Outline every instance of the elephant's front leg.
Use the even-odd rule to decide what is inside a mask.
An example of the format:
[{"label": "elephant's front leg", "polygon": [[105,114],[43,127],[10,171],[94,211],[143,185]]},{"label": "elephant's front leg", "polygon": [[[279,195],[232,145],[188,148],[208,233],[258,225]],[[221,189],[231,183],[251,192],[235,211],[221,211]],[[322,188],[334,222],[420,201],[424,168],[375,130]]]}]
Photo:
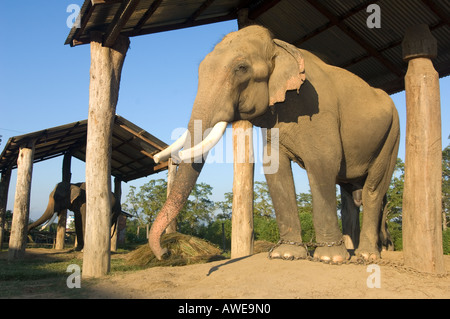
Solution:
[{"label": "elephant's front leg", "polygon": [[318,259],[325,262],[333,262],[337,263],[342,262],[349,258],[349,254],[342,240],[342,234],[339,228],[336,207],[336,197],[335,174],[327,170],[325,165],[320,165],[321,167],[316,170],[312,169],[307,171],[310,184],[313,204],[313,219],[316,235],[316,242],[323,245],[316,248],[314,254],[314,258]]},{"label": "elephant's front leg", "polygon": [[[275,211],[281,239],[287,241],[298,243],[302,243],[300,222],[298,214],[294,183],[292,174],[291,163],[287,156],[280,152],[279,157],[278,169],[269,171],[265,165],[265,174]],[[302,246],[287,244],[282,244],[271,252],[271,258],[294,259],[303,259],[307,257],[307,250]],[[272,169],[274,164],[272,161],[271,165]],[[264,161],[266,166],[268,161]]]}]

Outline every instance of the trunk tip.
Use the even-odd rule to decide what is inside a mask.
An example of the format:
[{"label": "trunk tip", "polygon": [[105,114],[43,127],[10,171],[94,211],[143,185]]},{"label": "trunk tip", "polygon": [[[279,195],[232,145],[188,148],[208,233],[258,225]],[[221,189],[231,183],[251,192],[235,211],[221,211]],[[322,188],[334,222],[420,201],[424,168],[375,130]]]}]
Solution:
[{"label": "trunk tip", "polygon": [[167,258],[169,254],[167,253],[169,252],[167,248],[158,247],[156,250],[154,247],[150,246],[156,258],[161,261],[162,260]]}]

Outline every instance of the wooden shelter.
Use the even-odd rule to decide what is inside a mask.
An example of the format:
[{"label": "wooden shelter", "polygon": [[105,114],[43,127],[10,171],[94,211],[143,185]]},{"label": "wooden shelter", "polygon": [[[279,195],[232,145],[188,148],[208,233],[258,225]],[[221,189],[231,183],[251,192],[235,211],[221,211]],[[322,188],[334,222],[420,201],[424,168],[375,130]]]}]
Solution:
[{"label": "wooden shelter", "polygon": [[[107,273],[109,266],[105,237],[108,230],[104,224],[107,206],[95,200],[110,188],[108,180],[108,165],[111,154],[109,150],[112,134],[111,125],[117,101],[121,70],[131,37],[231,20],[239,19],[240,24],[257,23],[269,28],[276,37],[300,47],[314,52],[331,64],[344,68],[356,74],[373,86],[381,88],[391,94],[405,89],[405,76],[408,72],[406,91],[408,98],[405,190],[405,198],[424,194],[422,198],[404,209],[405,220],[414,230],[418,220],[426,224],[421,230],[405,234],[404,242],[419,243],[412,246],[405,245],[405,262],[418,270],[439,273],[443,273],[442,248],[438,207],[440,202],[439,183],[441,141],[440,132],[440,111],[438,90],[436,78],[448,75],[450,71],[450,30],[449,26],[450,4],[447,0],[352,0],[344,1],[322,0],[86,0],[81,8],[78,24],[73,27],[65,41],[72,46],[91,43],[91,76],[89,114],[89,126],[88,147],[97,150],[87,155],[88,215],[94,218],[88,224],[88,233],[92,232],[93,240],[87,238],[83,271],[83,277],[100,276]],[[421,32],[409,31],[410,36],[403,42],[407,30],[420,24]],[[23,146],[23,160],[27,158],[25,149],[33,150],[33,144]],[[235,184],[241,184],[247,181],[239,180],[240,172],[235,172]],[[424,77],[425,71],[430,81],[413,81]],[[434,115],[425,119],[420,114],[430,114]],[[434,103],[432,108],[427,108],[430,100]],[[97,210],[95,216],[89,212],[93,209]],[[426,253],[432,246],[433,254]],[[94,174],[102,170],[101,177]],[[431,177],[423,172],[433,172]],[[242,255],[252,252],[250,248]],[[248,168],[236,167],[251,172]],[[429,137],[421,141],[420,136]],[[96,247],[97,251],[91,251],[91,247]],[[247,207],[247,215],[252,213]],[[426,66],[425,70],[417,65]],[[253,176],[247,173],[242,176]]]},{"label": "wooden shelter", "polygon": [[[0,216],[5,214],[10,175],[12,169],[18,168],[18,179],[16,189],[16,196],[14,208],[13,234],[10,243],[11,259],[20,258],[23,253],[26,242],[26,228],[28,220],[30,187],[33,163],[39,162],[64,155],[62,174],[62,181],[70,181],[70,166],[71,158],[74,157],[82,161],[86,161],[87,135],[88,119],[68,124],[10,138],[0,156],[0,170],[2,174],[0,185]],[[163,171],[168,168],[168,162],[156,164],[151,156],[168,146],[163,142],[144,130],[119,115],[115,115],[112,128],[111,161],[111,175],[115,177],[115,184],[114,191],[120,202],[121,182],[126,182]],[[59,217],[56,248],[63,249],[65,229],[65,213]],[[3,223],[0,223],[0,234],[3,233]]]}]

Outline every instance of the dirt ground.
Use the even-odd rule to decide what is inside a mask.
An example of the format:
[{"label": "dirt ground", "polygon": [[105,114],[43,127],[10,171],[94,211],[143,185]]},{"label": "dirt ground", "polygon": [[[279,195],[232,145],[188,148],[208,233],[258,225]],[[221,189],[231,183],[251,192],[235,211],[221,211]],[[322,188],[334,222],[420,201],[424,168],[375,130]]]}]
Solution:
[{"label": "dirt ground", "polygon": [[[256,299],[353,298],[400,298],[404,299],[417,298],[439,298],[450,299],[450,256],[445,256],[447,275],[442,277],[418,273],[402,266],[402,252],[383,252],[382,257],[383,263],[378,269],[356,264],[331,265],[305,260],[288,261],[280,260],[269,260],[265,252],[242,258],[222,260],[208,263],[174,267],[157,267],[136,271],[120,273],[103,278],[81,282],[81,289],[74,288],[69,298],[125,298],[204,299],[211,298],[224,299]],[[34,294],[22,297],[33,298],[48,298],[53,296]],[[380,288],[375,287],[378,283]]]},{"label": "dirt ground", "polygon": [[[305,260],[288,261],[282,260],[269,260],[266,252],[239,259],[218,261],[210,263],[168,268],[157,267],[128,274],[107,277],[108,279],[100,281],[90,287],[89,297],[94,298],[239,298],[262,298],[266,299],[279,298],[287,299],[310,298],[450,298],[450,275],[440,278],[429,275],[420,274],[407,269],[390,265],[380,266],[379,270],[380,288],[369,288],[368,285],[373,286],[377,283],[375,279],[376,270],[369,268],[365,265],[350,264],[342,265],[331,265]],[[387,252],[382,255],[384,262],[388,260],[397,263],[401,262],[401,252]],[[445,256],[447,272],[450,274],[450,256]]]}]

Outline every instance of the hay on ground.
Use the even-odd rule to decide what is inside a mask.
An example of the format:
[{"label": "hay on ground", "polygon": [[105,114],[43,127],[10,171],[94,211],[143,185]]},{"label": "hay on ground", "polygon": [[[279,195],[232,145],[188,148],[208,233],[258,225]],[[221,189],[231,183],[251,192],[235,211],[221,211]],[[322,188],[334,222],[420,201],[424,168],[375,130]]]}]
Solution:
[{"label": "hay on ground", "polygon": [[161,243],[162,247],[167,247],[169,251],[169,256],[160,261],[155,256],[147,243],[143,245],[128,254],[127,259],[128,264],[135,266],[147,267],[164,266],[178,266],[197,263],[203,263],[216,260],[224,259],[219,248],[204,240],[199,238],[178,233],[172,233],[162,235]]}]

